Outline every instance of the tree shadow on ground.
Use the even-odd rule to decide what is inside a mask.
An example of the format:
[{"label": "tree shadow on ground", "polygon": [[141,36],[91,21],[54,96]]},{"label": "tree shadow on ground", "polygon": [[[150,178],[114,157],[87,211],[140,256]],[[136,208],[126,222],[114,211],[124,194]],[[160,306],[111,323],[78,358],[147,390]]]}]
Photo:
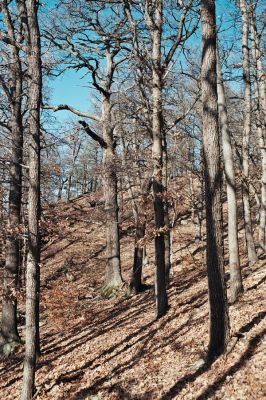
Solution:
[{"label": "tree shadow on ground", "polygon": [[260,280],[260,281],[255,284],[247,289],[247,291],[249,291],[255,289],[256,289],[262,284],[266,281],[266,275],[261,279]]},{"label": "tree shadow on ground", "polygon": [[[113,355],[107,360],[108,362],[113,358],[137,344],[141,342],[141,346],[135,355],[130,359],[118,365],[112,370],[111,374],[107,374],[97,379],[88,387],[80,390],[76,394],[74,398],[76,400],[85,400],[87,396],[92,395],[98,391],[102,386],[108,382],[112,377],[121,375],[124,372],[128,370],[133,368],[137,363],[149,353],[153,353],[154,351],[158,350],[160,346],[155,347],[151,346],[149,348],[149,344],[158,331],[158,327],[153,328],[155,329],[150,330],[140,337],[132,344],[127,344],[122,350],[117,353]],[[198,322],[197,320],[194,321],[186,321],[181,325],[165,339],[173,340],[173,335],[179,333],[186,328],[191,329],[192,324],[197,326]],[[82,373],[81,369],[76,371],[75,379],[80,380],[86,371]],[[160,327],[161,330],[169,322],[169,318],[163,321]],[[101,365],[100,361],[99,363],[93,367],[96,368]],[[82,369],[87,369],[88,365],[86,363]],[[134,339],[136,332],[131,335]],[[179,344],[179,349],[181,349],[183,345]],[[59,384],[62,382],[62,379],[56,383]],[[142,397],[138,396],[138,400]],[[155,397],[150,397],[152,400]],[[146,392],[145,394],[145,400],[146,398]]]},{"label": "tree shadow on ground", "polygon": [[266,333],[266,329],[264,329],[254,337],[250,339],[248,347],[245,352],[241,357],[238,362],[237,362],[232,366],[217,380],[211,385],[199,396],[198,396],[196,400],[205,400],[213,397],[217,391],[223,384],[228,376],[232,376],[244,366],[251,359],[254,354],[256,349],[265,335]]},{"label": "tree shadow on ground", "polygon": [[[84,365],[60,375],[49,389],[49,391],[56,385],[63,383],[71,382],[81,380],[83,376],[89,368],[95,369],[101,365],[100,359],[104,356],[105,362],[109,362],[118,356],[126,352],[133,347],[140,344],[141,345],[135,357],[123,364],[119,364],[113,371],[113,375],[121,374],[126,370],[133,367],[145,354],[150,353],[163,348],[169,344],[173,345],[177,348],[182,347],[180,343],[174,343],[178,338],[177,334],[186,329],[187,331],[200,322],[198,321],[205,317],[205,316],[198,319],[191,319],[190,317],[175,330],[164,336],[163,344],[157,342],[153,343],[152,338],[171,321],[178,318],[179,314],[174,314],[174,315],[163,318],[158,329],[157,323],[153,329],[150,328],[158,321],[153,320],[128,335],[120,341],[115,343],[93,359],[88,361]],[[188,312],[191,307],[191,303],[195,303],[195,308],[198,308],[205,303],[207,299],[201,297],[205,297],[205,292],[201,293],[190,301],[183,303],[187,306],[184,312]],[[88,388],[84,389],[82,393],[85,395],[89,394],[96,390],[100,385],[107,382],[110,377],[106,376],[105,377],[101,377]],[[72,350],[83,343],[79,343],[71,345]],[[67,352],[71,351],[68,347]]]},{"label": "tree shadow on ground", "polygon": [[[238,361],[234,365],[229,368],[225,374],[205,390],[196,400],[203,400],[207,399],[214,394],[225,381],[227,376],[229,375],[231,376],[241,369],[253,355],[256,349],[266,332],[266,328],[250,340],[248,348]],[[160,400],[170,400],[175,398],[188,383],[194,382],[197,378],[208,370],[211,367],[207,365],[204,365],[198,369],[194,372],[187,375],[178,380],[174,386],[170,388],[168,392],[162,396]],[[248,332],[256,325],[266,316],[266,312],[260,312],[248,323],[240,328],[236,336],[240,336]]]}]

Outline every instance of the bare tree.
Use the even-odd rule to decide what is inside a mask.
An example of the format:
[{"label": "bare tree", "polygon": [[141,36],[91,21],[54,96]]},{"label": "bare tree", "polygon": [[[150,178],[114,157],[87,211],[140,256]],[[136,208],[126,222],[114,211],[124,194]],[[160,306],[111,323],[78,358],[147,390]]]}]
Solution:
[{"label": "bare tree", "polygon": [[[7,48],[3,53],[2,58],[7,54],[8,59],[2,59],[2,70],[0,76],[0,84],[6,97],[10,113],[10,122],[8,127],[11,133],[11,148],[10,169],[9,209],[6,241],[6,259],[5,263],[4,276],[1,332],[5,341],[19,340],[17,325],[17,304],[16,293],[20,260],[19,249],[19,243],[21,216],[22,171],[23,141],[22,110],[23,88],[23,70],[19,46],[17,41],[18,33],[21,27],[21,23],[19,17],[16,27],[7,1],[3,1],[1,5],[1,11],[3,15],[4,26],[7,33],[1,32],[1,39]],[[8,82],[6,75],[8,67]]]},{"label": "bare tree", "polygon": [[164,207],[163,194],[164,190],[163,183],[163,154],[162,105],[162,77],[161,54],[161,46],[163,15],[163,2],[160,0],[155,0],[152,5],[148,0],[145,4],[145,18],[150,34],[152,45],[152,97],[153,101],[152,110],[152,130],[153,142],[152,147],[153,175],[152,184],[154,200],[155,222],[157,231],[155,239],[156,276],[155,282],[156,304],[156,314],[158,318],[165,314],[168,306],[166,287],[165,268],[165,252],[164,229],[165,224],[164,217]]},{"label": "bare tree", "polygon": [[[120,248],[117,191],[116,155],[114,134],[115,122],[112,115],[112,90],[115,72],[120,64],[126,60],[127,49],[123,45],[126,36],[125,23],[125,18],[121,10],[117,12],[116,6],[107,3],[103,6],[102,2],[91,4],[76,3],[68,2],[66,6],[66,12],[77,22],[74,31],[70,25],[61,27],[56,20],[54,31],[45,32],[47,38],[67,56],[67,61],[74,69],[86,68],[91,76],[92,83],[101,98],[101,117],[81,112],[68,105],[61,105],[54,107],[45,107],[57,111],[65,109],[77,115],[85,117],[98,122],[102,131],[102,136],[96,134],[86,121],[79,121],[90,137],[100,144],[103,154],[102,180],[104,192],[106,219],[106,270],[105,283],[102,291],[103,295],[110,296],[122,283],[120,256]],[[86,37],[89,29],[94,33],[90,38]],[[108,18],[106,11],[108,6]],[[77,34],[80,34],[77,41]]]},{"label": "bare tree", "polygon": [[229,337],[229,322],[227,298],[224,271],[224,261],[222,231],[222,212],[221,181],[220,148],[218,121],[217,98],[216,52],[216,25],[215,4],[215,0],[201,0],[201,7],[202,33],[202,68],[201,72],[202,86],[203,128],[203,141],[204,163],[205,187],[206,223],[207,235],[207,265],[209,296],[210,328],[210,336],[208,354],[208,361],[211,362],[222,353],[226,348]]},{"label": "bare tree", "polygon": [[39,228],[40,212],[40,110],[42,90],[42,74],[40,37],[38,19],[38,4],[36,0],[29,0],[25,3],[25,13],[27,17],[28,38],[27,49],[28,79],[28,111],[29,115],[28,119],[29,129],[29,179],[28,202],[28,249],[27,262],[26,285],[26,326],[25,349],[25,355],[23,375],[23,382],[21,400],[29,400],[33,398],[34,392],[34,387],[36,363],[36,353],[40,351],[39,336],[39,311],[40,269],[40,232]]}]

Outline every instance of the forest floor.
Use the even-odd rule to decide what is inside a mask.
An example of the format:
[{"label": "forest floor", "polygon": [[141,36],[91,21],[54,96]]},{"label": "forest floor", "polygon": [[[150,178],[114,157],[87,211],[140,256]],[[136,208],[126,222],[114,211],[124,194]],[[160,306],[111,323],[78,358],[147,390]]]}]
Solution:
[{"label": "forest floor", "polygon": [[[200,361],[204,356],[208,343],[208,308],[206,272],[204,258],[204,242],[194,242],[194,225],[188,220],[176,227],[174,241],[174,264],[170,287],[168,291],[170,308],[166,316],[155,321],[153,282],[154,269],[152,244],[147,245],[151,263],[144,268],[144,282],[148,289],[135,296],[129,296],[124,287],[116,298],[102,299],[99,295],[104,278],[105,262],[104,225],[102,207],[90,207],[88,197],[84,196],[69,203],[62,203],[45,210],[43,223],[47,232],[42,252],[41,277],[41,340],[42,354],[39,359],[36,377],[37,392],[35,398],[39,400],[76,400],[80,399],[115,400],[220,399],[233,400],[266,399],[266,348],[265,344],[266,322],[265,294],[266,290],[266,260],[261,259],[256,265],[248,267],[246,259],[242,257],[245,292],[238,303],[230,306],[231,338],[228,352],[217,360],[210,368],[200,367]],[[0,400],[18,400],[22,382],[23,345],[12,356],[0,363]],[[132,224],[129,216],[122,224],[121,258],[124,280],[129,282],[134,244],[132,234]],[[21,320],[20,333],[24,341],[24,310],[20,307]]]}]

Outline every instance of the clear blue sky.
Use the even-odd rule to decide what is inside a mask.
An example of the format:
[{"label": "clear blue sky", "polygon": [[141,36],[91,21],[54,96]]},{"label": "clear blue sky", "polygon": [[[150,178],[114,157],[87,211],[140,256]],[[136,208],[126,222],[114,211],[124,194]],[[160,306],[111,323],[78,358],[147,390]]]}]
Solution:
[{"label": "clear blue sky", "polygon": [[[88,77],[82,78],[82,72],[77,72],[69,70],[62,75],[49,81],[49,89],[50,103],[54,105],[61,104],[68,104],[81,110],[82,111],[88,111],[93,112],[91,99],[92,97],[92,90],[88,86]],[[218,26],[222,16],[223,22],[223,26],[229,27],[230,14],[235,8],[234,2],[229,0],[217,0],[217,22]],[[56,113],[57,120],[61,122],[71,117],[71,113],[63,111]],[[55,0],[50,0],[45,4],[50,8],[55,4]],[[227,35],[233,35],[234,30],[229,28]],[[199,40],[199,35],[197,41]]]}]

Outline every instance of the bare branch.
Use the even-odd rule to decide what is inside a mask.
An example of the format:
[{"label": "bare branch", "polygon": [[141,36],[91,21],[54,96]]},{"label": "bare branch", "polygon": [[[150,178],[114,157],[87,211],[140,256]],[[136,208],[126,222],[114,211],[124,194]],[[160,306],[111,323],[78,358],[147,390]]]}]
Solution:
[{"label": "bare branch", "polygon": [[89,113],[83,112],[73,107],[66,104],[61,104],[56,106],[52,106],[47,104],[43,104],[41,108],[51,110],[55,112],[63,110],[69,111],[76,115],[80,116],[81,117],[88,118],[95,121],[99,122],[100,120],[101,119],[97,116]]},{"label": "bare branch", "polygon": [[84,121],[80,121],[82,120],[78,121],[80,125],[84,128],[85,132],[93,139],[100,144],[101,147],[106,149],[107,148],[107,144],[103,138],[98,135],[93,131],[91,129],[88,124]]}]

